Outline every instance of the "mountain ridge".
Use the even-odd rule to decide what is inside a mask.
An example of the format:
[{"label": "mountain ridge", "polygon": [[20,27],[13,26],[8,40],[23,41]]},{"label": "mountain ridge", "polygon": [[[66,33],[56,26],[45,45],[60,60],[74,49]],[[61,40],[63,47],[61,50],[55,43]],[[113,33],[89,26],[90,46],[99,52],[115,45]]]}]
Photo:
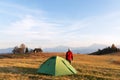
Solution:
[{"label": "mountain ridge", "polygon": [[3,48],[5,49],[0,49],[0,53],[12,53],[13,48]]},{"label": "mountain ridge", "polygon": [[[69,49],[68,48],[72,50],[73,53],[88,54],[96,51],[99,49],[102,49],[106,47],[107,47],[107,45],[101,44],[92,44],[92,45],[84,47],[76,47],[62,46],[62,45],[50,48],[42,48],[43,52],[65,52]],[[13,48],[6,48],[4,49],[0,49],[0,53],[12,53]],[[119,47],[120,47],[120,46],[119,45]]]},{"label": "mountain ridge", "polygon": [[51,48],[44,48],[43,51],[48,52],[65,52],[69,49],[67,48],[71,49],[74,53],[83,53],[81,54],[89,53],[93,52],[99,49],[101,49],[105,47],[106,47],[106,45],[100,44],[93,44],[87,47],[73,47],[63,46],[59,46]]}]

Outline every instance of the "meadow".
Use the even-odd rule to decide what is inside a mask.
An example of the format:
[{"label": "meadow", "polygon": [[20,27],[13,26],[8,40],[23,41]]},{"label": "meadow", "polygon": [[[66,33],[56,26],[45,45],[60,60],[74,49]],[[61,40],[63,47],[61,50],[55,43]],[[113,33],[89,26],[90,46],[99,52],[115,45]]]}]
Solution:
[{"label": "meadow", "polygon": [[39,53],[33,54],[34,53],[30,54],[22,54],[0,55],[0,80],[120,80],[120,56],[118,55],[106,55],[98,56],[92,55],[78,54],[74,54],[74,60],[72,62],[72,66],[77,70],[77,74],[73,75],[61,76],[54,76],[39,74],[37,74],[37,71],[40,65],[46,60],[52,56],[60,56],[64,58],[65,58],[65,53]]}]

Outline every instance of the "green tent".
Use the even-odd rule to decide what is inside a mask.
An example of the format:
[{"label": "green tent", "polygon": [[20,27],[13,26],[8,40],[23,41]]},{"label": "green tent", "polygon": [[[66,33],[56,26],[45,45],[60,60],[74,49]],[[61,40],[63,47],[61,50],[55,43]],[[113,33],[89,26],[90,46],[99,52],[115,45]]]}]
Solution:
[{"label": "green tent", "polygon": [[69,62],[61,57],[57,56],[54,56],[50,58],[43,63],[40,67],[37,72],[41,74],[46,74],[56,76],[67,75],[76,74],[77,73],[75,69],[71,66]]}]

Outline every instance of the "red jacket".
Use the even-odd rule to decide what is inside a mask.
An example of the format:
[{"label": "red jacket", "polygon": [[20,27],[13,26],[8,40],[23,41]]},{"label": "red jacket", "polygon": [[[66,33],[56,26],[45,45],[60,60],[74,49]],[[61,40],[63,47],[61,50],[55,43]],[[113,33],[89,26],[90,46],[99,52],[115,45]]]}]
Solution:
[{"label": "red jacket", "polygon": [[71,51],[70,50],[66,52],[66,59],[69,60],[73,60],[73,55]]}]

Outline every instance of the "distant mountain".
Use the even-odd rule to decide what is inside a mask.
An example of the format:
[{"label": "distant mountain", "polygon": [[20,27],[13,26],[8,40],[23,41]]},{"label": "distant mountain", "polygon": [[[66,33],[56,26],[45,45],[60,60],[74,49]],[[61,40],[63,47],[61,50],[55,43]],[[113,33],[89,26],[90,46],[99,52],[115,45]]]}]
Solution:
[{"label": "distant mountain", "polygon": [[68,49],[69,48],[71,47],[63,46],[56,46],[58,47],[48,48],[44,48],[43,51],[46,52],[66,52]]},{"label": "distant mountain", "polygon": [[94,44],[88,47],[89,48],[100,49],[107,47],[106,45],[100,44]]},{"label": "distant mountain", "polygon": [[120,45],[117,45],[118,48],[120,48]]},{"label": "distant mountain", "polygon": [[[68,49],[69,48],[75,53],[81,53],[82,54],[87,53],[91,53],[97,51],[98,49],[102,49],[108,46],[100,44],[93,44],[93,45],[86,47],[73,47],[63,46],[59,46],[51,48],[44,48],[42,49],[44,53],[45,52],[66,52]],[[11,53],[13,49],[14,48],[8,48],[4,49],[0,49],[0,53]]]},{"label": "distant mountain", "polygon": [[106,47],[106,45],[98,44],[93,44],[93,45],[86,47],[72,47],[64,46],[60,46],[52,48],[44,48],[43,51],[46,52],[66,52],[68,49],[69,48],[75,53],[83,53],[81,54],[88,53],[95,52],[96,50],[101,49],[105,47]]},{"label": "distant mountain", "polygon": [[12,53],[13,48],[7,48],[5,49],[0,49],[0,53]]}]

